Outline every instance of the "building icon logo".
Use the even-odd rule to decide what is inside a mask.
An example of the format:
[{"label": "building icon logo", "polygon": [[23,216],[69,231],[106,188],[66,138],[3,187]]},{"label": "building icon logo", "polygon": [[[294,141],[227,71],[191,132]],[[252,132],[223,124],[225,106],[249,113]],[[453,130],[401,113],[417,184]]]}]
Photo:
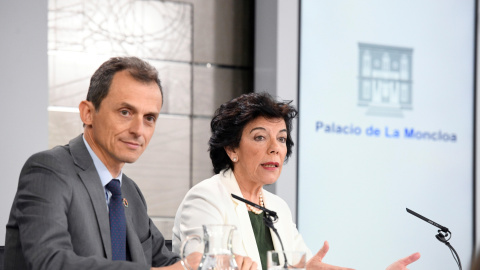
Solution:
[{"label": "building icon logo", "polygon": [[412,109],[412,57],[413,49],[362,43],[359,43],[359,70],[358,93],[358,105],[368,107],[366,114],[369,115],[403,117],[402,110],[408,109]]}]

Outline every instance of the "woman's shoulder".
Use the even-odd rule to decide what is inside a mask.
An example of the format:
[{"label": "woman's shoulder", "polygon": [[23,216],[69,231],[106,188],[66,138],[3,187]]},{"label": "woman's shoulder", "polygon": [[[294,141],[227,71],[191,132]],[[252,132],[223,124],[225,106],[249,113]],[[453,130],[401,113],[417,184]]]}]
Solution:
[{"label": "woman's shoulder", "polygon": [[192,197],[196,198],[201,197],[208,200],[217,200],[226,196],[227,192],[225,188],[222,183],[222,178],[220,174],[217,174],[209,178],[201,181],[192,187],[187,193],[186,198],[192,198]]},{"label": "woman's shoulder", "polygon": [[207,191],[212,189],[221,188],[225,190],[225,192],[238,189],[238,184],[237,184],[232,172],[229,170],[224,170],[217,174],[216,174],[209,178],[201,181],[192,187],[191,190],[196,191],[200,190],[204,190]]},{"label": "woman's shoulder", "polygon": [[219,174],[216,174],[209,178],[203,180],[194,185],[190,190],[191,192],[202,190],[208,190],[220,184],[220,178]]}]

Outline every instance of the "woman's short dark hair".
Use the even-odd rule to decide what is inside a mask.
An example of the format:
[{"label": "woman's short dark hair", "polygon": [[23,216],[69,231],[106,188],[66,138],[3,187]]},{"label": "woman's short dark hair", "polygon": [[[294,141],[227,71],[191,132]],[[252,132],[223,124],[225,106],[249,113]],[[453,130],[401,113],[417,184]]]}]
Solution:
[{"label": "woman's short dark hair", "polygon": [[157,70],[147,62],[135,57],[113,57],[102,64],[95,72],[91,78],[89,88],[86,99],[92,102],[96,110],[99,110],[101,102],[107,95],[114,76],[118,72],[125,70],[128,70],[131,76],[138,81],[147,83],[154,82],[159,86],[162,97],[163,97],[163,93]]},{"label": "woman's short dark hair", "polygon": [[223,104],[217,109],[211,122],[211,136],[209,142],[209,147],[210,157],[214,168],[214,172],[218,173],[223,170],[228,168],[233,169],[233,164],[226,152],[224,147],[236,148],[239,146],[243,130],[246,125],[253,120],[261,116],[269,119],[280,118],[284,119],[287,129],[287,138],[286,145],[287,147],[286,162],[291,154],[294,143],[291,137],[292,123],[292,119],[296,117],[297,111],[294,107],[289,104],[293,101],[276,101],[268,93],[251,93],[244,94]]}]

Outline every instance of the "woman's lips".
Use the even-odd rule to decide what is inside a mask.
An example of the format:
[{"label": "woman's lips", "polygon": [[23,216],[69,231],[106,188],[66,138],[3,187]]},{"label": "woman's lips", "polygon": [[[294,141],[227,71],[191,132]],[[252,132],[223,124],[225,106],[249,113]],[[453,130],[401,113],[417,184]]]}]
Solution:
[{"label": "woman's lips", "polygon": [[269,162],[261,164],[262,167],[269,170],[274,170],[279,167],[279,163],[277,162]]}]

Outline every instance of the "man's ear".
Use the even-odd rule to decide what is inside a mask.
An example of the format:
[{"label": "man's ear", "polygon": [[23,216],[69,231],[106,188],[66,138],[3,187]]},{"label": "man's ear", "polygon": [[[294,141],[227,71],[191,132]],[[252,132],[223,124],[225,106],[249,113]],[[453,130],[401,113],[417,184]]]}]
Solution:
[{"label": "man's ear", "polygon": [[91,126],[93,123],[93,114],[95,113],[95,109],[93,103],[89,101],[85,100],[84,99],[81,103],[80,101],[79,107],[80,117],[85,126]]}]

